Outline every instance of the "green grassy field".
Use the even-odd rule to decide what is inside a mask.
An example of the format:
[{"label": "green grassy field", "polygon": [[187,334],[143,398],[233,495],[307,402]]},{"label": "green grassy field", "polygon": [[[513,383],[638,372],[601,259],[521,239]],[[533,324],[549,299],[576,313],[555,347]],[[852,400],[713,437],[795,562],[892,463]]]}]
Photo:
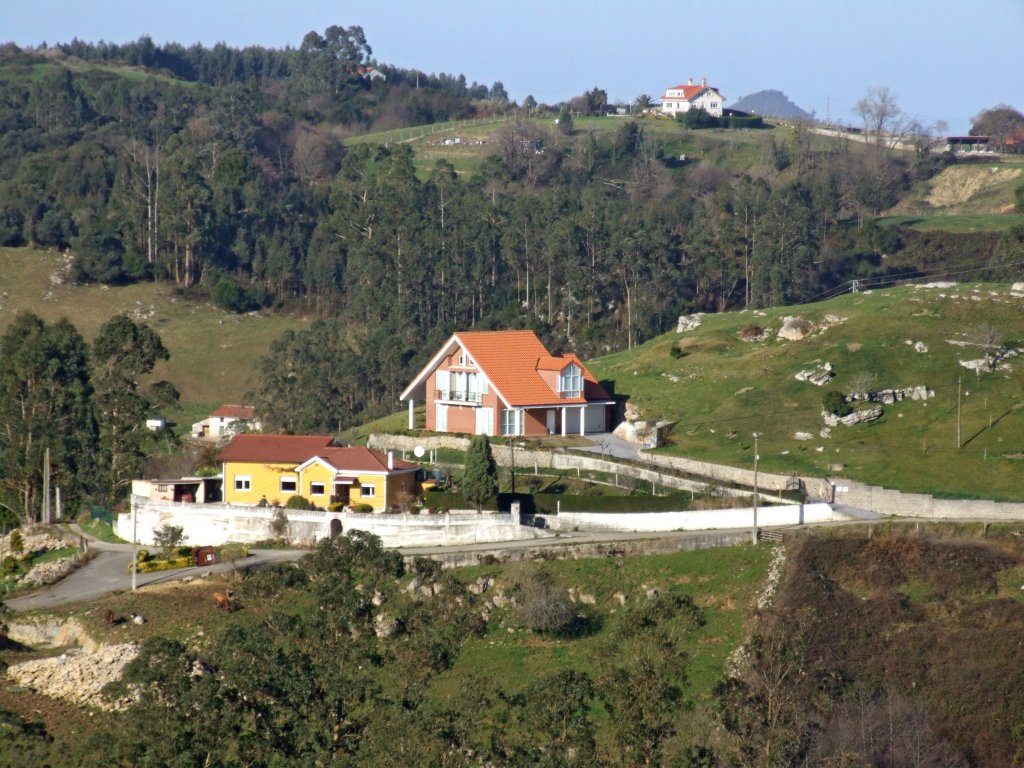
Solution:
[{"label": "green grassy field", "polygon": [[172,381],[182,394],[182,410],[166,414],[169,421],[191,424],[222,403],[241,403],[253,384],[253,370],[272,342],[286,330],[306,327],[309,319],[293,314],[252,313],[244,315],[230,314],[207,303],[196,303],[177,294],[168,284],[141,283],[112,289],[102,285],[74,286],[70,282],[54,283],[64,264],[61,254],[39,250],[0,248],[0,333],[5,329],[19,311],[32,311],[50,323],[66,316],[88,340],[93,340],[101,325],[117,314],[126,313],[138,321],[144,321],[158,331],[172,358],[157,365],[152,378]]},{"label": "green grassy field", "polygon": [[919,215],[887,216],[879,218],[879,223],[885,226],[899,226],[921,231],[941,231],[957,233],[992,232],[1005,232],[1016,226],[1024,225],[1024,214],[980,214],[968,215],[940,214],[938,215]]},{"label": "green grassy field", "polygon": [[[984,356],[982,347],[952,345],[946,340],[965,341],[988,328],[1008,343],[1019,345],[1024,337],[1023,300],[1010,298],[1007,285],[963,286],[952,289],[917,289],[908,287],[844,296],[823,304],[707,316],[694,333],[662,335],[637,349],[594,360],[589,366],[598,378],[615,380],[615,391],[640,407],[646,418],[675,420],[667,452],[741,466],[752,466],[753,432],[759,433],[761,469],[821,476],[837,474],[902,490],[981,498],[1024,499],[1020,480],[1024,462],[1024,384],[1016,359],[1005,369],[977,375],[957,362]],[[822,394],[828,389],[848,391],[858,379],[870,381],[872,390],[927,385],[936,395],[926,402],[905,401],[885,407],[885,415],[874,423],[834,428],[830,439],[820,439]],[[816,323],[833,314],[843,321],[800,341],[742,342],[742,329],[755,325],[778,330],[785,315],[796,315]],[[827,362],[834,366],[837,378],[823,388],[793,378],[800,370]],[[961,448],[957,448],[957,382],[962,381]],[[918,353],[907,342],[924,342],[929,352]],[[812,434],[812,440],[795,440],[797,430]],[[678,344],[684,357],[673,358],[669,350]],[[832,463],[845,465],[842,471],[828,470]]]}]

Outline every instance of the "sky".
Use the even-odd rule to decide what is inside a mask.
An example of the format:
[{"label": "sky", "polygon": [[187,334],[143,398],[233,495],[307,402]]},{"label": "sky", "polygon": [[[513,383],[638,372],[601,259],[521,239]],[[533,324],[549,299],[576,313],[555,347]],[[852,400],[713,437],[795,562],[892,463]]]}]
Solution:
[{"label": "sky", "polygon": [[464,74],[469,82],[503,83],[511,98],[520,102],[529,94],[542,103],[558,103],[597,86],[613,101],[631,101],[643,93],[656,98],[674,84],[705,78],[731,102],[759,90],[776,89],[819,118],[859,126],[854,108],[870,88],[888,87],[904,112],[927,127],[944,120],[951,134],[966,134],[973,116],[1000,103],[1024,110],[1024,0],[989,0],[975,7],[960,0],[722,0],[641,0],[609,2],[605,0],[469,0],[328,2],[324,0],[176,0],[167,3],[132,0],[0,0],[0,41],[26,46],[72,40],[126,42],[147,34],[156,42],[298,47],[307,31],[361,25],[378,62],[433,73]]}]

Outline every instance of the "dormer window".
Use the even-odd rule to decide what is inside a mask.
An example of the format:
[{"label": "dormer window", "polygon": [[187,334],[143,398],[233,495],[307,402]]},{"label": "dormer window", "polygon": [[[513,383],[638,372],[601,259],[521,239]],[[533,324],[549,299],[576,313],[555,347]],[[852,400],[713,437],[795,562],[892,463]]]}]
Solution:
[{"label": "dormer window", "polygon": [[559,391],[561,396],[567,398],[576,398],[582,396],[583,381],[582,372],[579,366],[571,364],[562,371],[559,378]]}]

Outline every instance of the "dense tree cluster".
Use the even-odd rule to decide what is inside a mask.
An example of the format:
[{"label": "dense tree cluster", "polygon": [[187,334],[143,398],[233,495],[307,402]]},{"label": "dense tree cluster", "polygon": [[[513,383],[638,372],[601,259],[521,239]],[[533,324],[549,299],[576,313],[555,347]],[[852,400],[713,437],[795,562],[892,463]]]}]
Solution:
[{"label": "dense tree cluster", "polygon": [[77,330],[65,319],[49,325],[33,314],[19,314],[0,339],[0,515],[19,515],[23,523],[37,522],[43,503],[45,452],[50,454],[52,487],[61,487],[66,511],[73,511],[85,495],[105,502],[122,497],[132,478],[140,476],[157,435],[146,428],[145,421],[153,408],[177,400],[177,390],[167,382],[157,382],[143,390],[138,379],[169,356],[158,335],[151,328],[120,315],[102,326],[91,350]]}]

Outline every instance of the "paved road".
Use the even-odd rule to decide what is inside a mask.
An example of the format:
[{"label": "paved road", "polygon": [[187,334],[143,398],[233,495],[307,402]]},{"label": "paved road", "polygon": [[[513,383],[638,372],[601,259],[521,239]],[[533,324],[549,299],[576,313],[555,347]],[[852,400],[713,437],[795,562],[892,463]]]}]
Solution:
[{"label": "paved road", "polygon": [[[41,608],[51,608],[74,602],[94,599],[113,592],[127,590],[131,587],[130,565],[133,545],[108,543],[89,538],[89,548],[97,554],[89,562],[59,582],[39,592],[5,601],[5,605],[15,610],[27,610]],[[215,565],[137,574],[137,586],[184,579],[191,576],[228,571],[233,567],[229,562]],[[269,563],[296,560],[309,550],[252,550],[247,558],[236,562],[238,568],[253,568]]]},{"label": "paved road", "polygon": [[[113,592],[131,589],[130,567],[132,544],[110,544],[90,538],[90,548],[97,553],[92,560],[55,585],[30,595],[5,601],[6,605],[15,610],[53,608],[73,602],[91,600]],[[462,552],[497,552],[540,547],[651,539],[672,539],[705,536],[709,531],[647,532],[572,532],[564,531],[555,536],[506,542],[490,542],[452,546],[408,547],[398,550],[405,556],[423,556]],[[224,563],[210,566],[196,567],[136,575],[138,586],[184,579],[188,577],[231,570],[232,564]],[[269,563],[294,561],[309,553],[309,550],[292,549],[288,550],[252,550],[249,557],[236,562],[238,568],[253,569]],[[837,511],[860,518],[859,522],[870,522],[881,517],[873,513],[849,507],[837,507]],[[849,525],[859,521],[839,521],[832,523],[815,524],[822,526]],[[729,533],[727,529],[716,529],[715,533]],[[746,531],[750,528],[740,528],[733,531]]]}]

